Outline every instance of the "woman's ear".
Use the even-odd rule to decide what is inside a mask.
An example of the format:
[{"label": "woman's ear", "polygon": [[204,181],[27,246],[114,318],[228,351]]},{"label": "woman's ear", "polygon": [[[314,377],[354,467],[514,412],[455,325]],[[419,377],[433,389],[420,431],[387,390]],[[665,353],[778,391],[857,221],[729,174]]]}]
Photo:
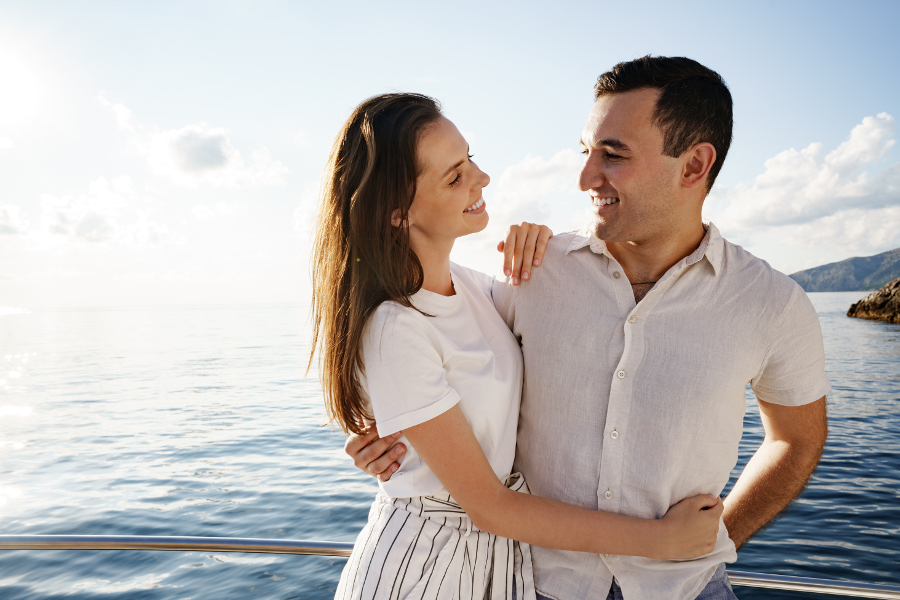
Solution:
[{"label": "woman's ear", "polygon": [[391,222],[392,226],[397,227],[401,226],[401,214],[400,209],[394,209],[391,216]]}]

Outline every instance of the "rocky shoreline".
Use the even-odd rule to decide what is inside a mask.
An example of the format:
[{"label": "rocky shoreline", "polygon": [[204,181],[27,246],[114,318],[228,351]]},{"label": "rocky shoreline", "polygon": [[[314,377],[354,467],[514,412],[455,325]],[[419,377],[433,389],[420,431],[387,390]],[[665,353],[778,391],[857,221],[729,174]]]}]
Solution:
[{"label": "rocky shoreline", "polygon": [[847,316],[852,317],[884,321],[895,324],[900,324],[900,278],[887,283],[884,287],[870,294],[858,302],[853,304],[848,311]]}]

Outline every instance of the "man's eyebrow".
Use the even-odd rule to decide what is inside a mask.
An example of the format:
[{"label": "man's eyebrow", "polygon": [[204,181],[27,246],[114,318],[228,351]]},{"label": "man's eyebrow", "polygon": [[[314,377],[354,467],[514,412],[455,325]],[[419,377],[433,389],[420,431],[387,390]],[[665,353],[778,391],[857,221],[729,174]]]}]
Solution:
[{"label": "man's eyebrow", "polygon": [[[606,138],[601,140],[597,143],[597,147],[605,146],[618,151],[630,151],[629,146],[620,140],[616,138]],[[587,147],[587,145],[583,139],[581,139],[579,144],[583,147]]]},{"label": "man's eyebrow", "polygon": [[609,147],[616,150],[622,151],[626,151],[630,150],[629,146],[620,140],[615,138],[608,138],[600,141],[600,145]]}]

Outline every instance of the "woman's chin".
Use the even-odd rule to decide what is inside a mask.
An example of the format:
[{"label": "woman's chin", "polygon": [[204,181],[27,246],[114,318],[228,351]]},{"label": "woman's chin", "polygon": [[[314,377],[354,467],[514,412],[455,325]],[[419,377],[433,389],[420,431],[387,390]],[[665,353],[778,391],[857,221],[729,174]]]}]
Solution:
[{"label": "woman's chin", "polygon": [[469,229],[464,235],[468,235],[478,233],[484,230],[487,226],[489,222],[489,215],[485,209],[484,211],[474,215],[468,215],[464,218],[468,221]]}]

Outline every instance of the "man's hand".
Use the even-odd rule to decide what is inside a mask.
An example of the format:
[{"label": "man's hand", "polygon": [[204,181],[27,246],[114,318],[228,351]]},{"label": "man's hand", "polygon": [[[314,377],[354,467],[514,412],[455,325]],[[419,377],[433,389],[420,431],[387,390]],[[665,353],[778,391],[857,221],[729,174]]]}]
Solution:
[{"label": "man's hand", "polygon": [[498,243],[497,250],[504,253],[504,262],[503,271],[506,276],[511,276],[513,285],[518,285],[520,280],[529,280],[532,267],[540,266],[546,249],[547,242],[554,233],[546,226],[524,222],[520,225],[513,225],[508,228],[506,239]]},{"label": "man's hand", "polygon": [[761,419],[766,433],[763,443],[747,464],[725,501],[724,521],[732,540],[738,548],[786,507],[802,490],[818,463],[827,437],[826,399],[823,397],[812,403],[801,406],[785,406],[759,401]]},{"label": "man's hand", "polygon": [[399,460],[406,451],[405,445],[401,443],[394,443],[401,437],[402,431],[383,438],[379,438],[375,426],[371,425],[363,436],[350,435],[345,443],[345,451],[353,460],[356,467],[384,482],[389,480],[392,475],[399,469]]}]

